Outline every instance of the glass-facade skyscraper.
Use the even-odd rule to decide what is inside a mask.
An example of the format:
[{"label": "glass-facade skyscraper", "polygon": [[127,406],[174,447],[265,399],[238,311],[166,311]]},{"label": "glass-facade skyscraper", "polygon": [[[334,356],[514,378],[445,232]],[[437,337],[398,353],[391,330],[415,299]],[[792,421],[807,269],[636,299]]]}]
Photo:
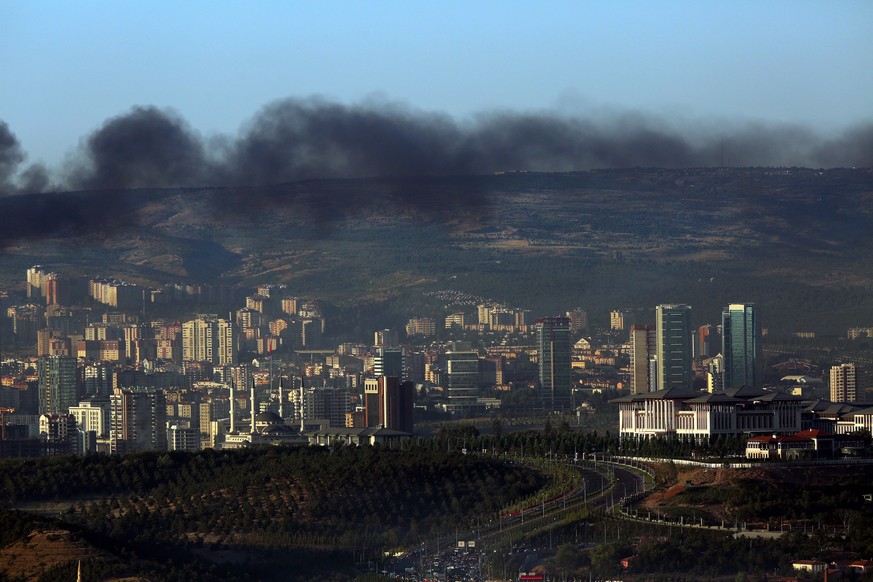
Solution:
[{"label": "glass-facade skyscraper", "polygon": [[77,361],[76,357],[54,355],[56,356],[43,356],[38,359],[39,411],[41,415],[47,415],[68,414],[69,407],[77,405],[78,401]]},{"label": "glass-facade skyscraper", "polygon": [[566,317],[544,317],[536,320],[535,325],[539,362],[539,382],[543,396],[548,396],[554,401],[554,396],[569,396],[571,386],[571,353],[570,320]]},{"label": "glass-facade skyscraper", "polygon": [[472,406],[476,404],[476,400],[478,396],[479,366],[479,353],[474,351],[451,351],[446,353],[446,387],[449,404],[454,407]]},{"label": "glass-facade skyscraper", "polygon": [[746,386],[755,387],[760,381],[760,348],[759,327],[756,308],[753,304],[732,304],[724,308],[722,315],[722,352],[724,359],[724,389]]},{"label": "glass-facade skyscraper", "polygon": [[657,386],[659,390],[674,388],[690,389],[692,377],[691,372],[692,351],[691,346],[691,339],[690,306],[679,304],[670,304],[656,306],[656,350]]}]

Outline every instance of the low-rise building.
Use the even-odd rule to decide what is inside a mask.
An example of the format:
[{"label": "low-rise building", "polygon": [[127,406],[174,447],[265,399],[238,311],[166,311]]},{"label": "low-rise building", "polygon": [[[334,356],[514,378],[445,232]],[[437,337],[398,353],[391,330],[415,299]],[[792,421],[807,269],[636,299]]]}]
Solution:
[{"label": "low-rise building", "polygon": [[717,393],[697,392],[674,387],[668,389],[622,397],[612,401],[619,405],[619,428],[621,437],[678,436],[689,436],[701,439],[723,435],[746,434],[792,434],[801,430],[801,412],[804,404],[800,398],[777,392],[766,392],[745,387]]}]

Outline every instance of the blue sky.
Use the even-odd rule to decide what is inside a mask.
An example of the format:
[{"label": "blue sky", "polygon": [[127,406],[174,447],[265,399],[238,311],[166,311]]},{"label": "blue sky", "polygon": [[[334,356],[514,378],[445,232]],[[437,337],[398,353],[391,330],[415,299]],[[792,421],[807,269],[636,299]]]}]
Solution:
[{"label": "blue sky", "polygon": [[0,117],[17,136],[30,162],[43,161],[55,167],[80,141],[109,118],[140,104],[173,108],[204,136],[235,132],[264,105],[281,98],[319,95],[352,105],[375,97],[398,101],[418,110],[445,112],[461,120],[488,110],[553,110],[569,114],[592,115],[604,111],[641,111],[679,124],[753,120],[774,123],[796,123],[827,134],[873,118],[873,1],[712,1],[519,2],[504,1],[380,2],[81,1],[0,0]]}]

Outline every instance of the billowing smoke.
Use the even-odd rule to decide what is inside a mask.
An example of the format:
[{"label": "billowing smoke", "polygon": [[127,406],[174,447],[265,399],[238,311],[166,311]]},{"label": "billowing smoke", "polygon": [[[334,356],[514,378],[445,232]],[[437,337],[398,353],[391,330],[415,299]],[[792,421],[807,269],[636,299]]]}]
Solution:
[{"label": "billowing smoke", "polygon": [[130,113],[111,119],[88,137],[67,182],[73,187],[87,189],[182,186],[260,186],[308,179],[335,178],[470,175],[516,170],[559,171],[627,167],[776,166],[873,166],[873,125],[859,126],[829,141],[802,127],[789,125],[751,124],[683,131],[655,117],[636,113],[617,113],[581,118],[549,112],[537,113],[496,112],[461,121],[442,114],[423,112],[393,103],[374,102],[353,106],[313,98],[283,100],[264,107],[235,137],[200,138],[178,115],[150,107],[134,108]]},{"label": "billowing smoke", "polygon": [[84,189],[133,188],[203,185],[206,167],[203,143],[179,116],[151,107],[136,107],[130,113],[109,120],[98,130],[90,135],[83,146],[84,150],[70,176],[70,182],[74,187]]},{"label": "billowing smoke", "polygon": [[358,105],[345,105],[318,98],[280,100],[262,109],[234,136],[199,136],[180,115],[153,107],[137,107],[104,123],[82,141],[57,185],[50,183],[46,169],[38,164],[22,167],[26,156],[13,132],[0,120],[0,195],[74,189],[81,192],[47,196],[31,201],[0,199],[0,215],[10,219],[0,242],[77,229],[84,223],[108,228],[132,220],[119,190],[184,186],[230,187],[220,204],[247,208],[284,203],[317,219],[332,220],[346,212],[362,210],[374,201],[350,197],[335,190],[319,198],[290,183],[311,179],[393,177],[392,203],[433,215],[462,208],[474,209],[487,201],[475,180],[464,179],[452,188],[424,187],[421,179],[409,188],[402,178],[467,176],[514,170],[559,171],[625,167],[790,166],[822,167],[873,166],[873,124],[859,125],[827,140],[805,127],[762,123],[698,126],[685,122],[680,126],[654,116],[629,111],[572,116],[554,112],[490,112],[462,121],[440,113],[422,112],[396,103],[371,101]]},{"label": "billowing smoke", "polygon": [[13,188],[11,181],[19,164],[23,161],[24,156],[16,137],[4,122],[0,121],[0,194],[7,194],[12,192]]},{"label": "billowing smoke", "polygon": [[26,157],[16,137],[5,122],[0,119],[0,196],[25,192],[41,192],[47,189],[49,185],[48,171],[40,164],[34,164],[19,172],[19,167]]}]

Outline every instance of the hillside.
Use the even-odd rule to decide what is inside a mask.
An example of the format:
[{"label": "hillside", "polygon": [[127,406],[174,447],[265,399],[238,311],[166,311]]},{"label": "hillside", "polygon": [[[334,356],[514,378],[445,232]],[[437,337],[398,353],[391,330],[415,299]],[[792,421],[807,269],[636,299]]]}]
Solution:
[{"label": "hillside", "polygon": [[[548,480],[536,471],[483,458],[420,448],[402,451],[367,447],[349,447],[288,449],[269,447],[242,451],[187,453],[155,453],[125,456],[60,457],[26,461],[8,460],[0,463],[0,499],[32,512],[38,509],[32,502],[43,500],[54,510],[50,521],[0,509],[0,529],[8,529],[0,538],[0,554],[11,575],[46,578],[51,568],[72,568],[70,561],[81,558],[95,571],[173,579],[172,567],[195,573],[194,580],[223,569],[244,579],[320,579],[325,570],[340,579],[353,576],[362,550],[368,558],[378,554],[377,548],[407,547],[493,517],[501,508],[540,489]],[[145,562],[139,569],[118,569],[116,559],[128,553]],[[162,572],[153,562],[158,557],[172,557]],[[57,513],[61,502],[66,502],[66,509]]]},{"label": "hillside", "polygon": [[[873,465],[816,466],[776,465],[762,465],[752,469],[720,468],[716,469],[696,468],[683,468],[660,489],[641,502],[641,508],[676,518],[684,516],[686,520],[700,520],[709,525],[745,523],[756,529],[766,529],[768,523],[775,527],[798,530],[823,526],[857,534],[869,544],[872,531],[868,526],[870,517],[873,513],[873,505],[864,501],[864,495],[869,494]],[[665,467],[661,467],[661,474],[666,480]],[[863,528],[853,531],[862,524]]]},{"label": "hillside", "polygon": [[422,291],[456,289],[528,307],[541,314],[581,305],[593,312],[679,301],[691,303],[701,321],[715,318],[721,305],[731,301],[759,302],[769,326],[784,334],[815,325],[833,333],[873,321],[873,264],[867,259],[873,248],[873,170],[748,169],[682,170],[631,169],[556,174],[518,173],[476,177],[310,181],[261,188],[104,191],[49,194],[0,198],[0,212],[11,220],[0,241],[6,245],[0,263],[0,285],[21,289],[25,267],[35,263],[70,274],[109,274],[153,286],[170,281],[215,281],[247,287],[264,282],[287,282],[295,292],[340,305],[398,303],[422,312],[439,308],[421,299]]}]

